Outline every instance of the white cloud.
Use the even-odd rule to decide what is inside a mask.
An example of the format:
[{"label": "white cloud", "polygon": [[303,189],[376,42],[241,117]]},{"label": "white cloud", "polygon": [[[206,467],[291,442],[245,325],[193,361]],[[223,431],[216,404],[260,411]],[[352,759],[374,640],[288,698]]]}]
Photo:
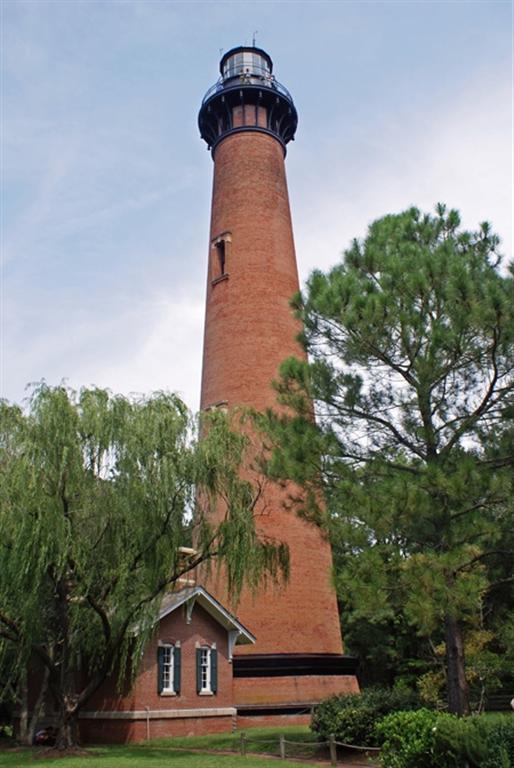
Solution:
[{"label": "white cloud", "polygon": [[[204,300],[199,296],[178,298],[166,297],[156,298],[142,309],[142,315],[147,314],[143,333],[139,328],[134,346],[124,347],[123,354],[109,364],[104,360],[92,365],[90,380],[120,392],[146,392],[173,388],[194,411],[199,406]],[[136,318],[132,316],[131,323],[122,330],[129,339]],[[82,371],[82,380],[89,380]]]},{"label": "white cloud", "polygon": [[12,362],[8,369],[9,389],[3,396],[19,396],[27,382],[34,381],[34,370],[51,384],[56,384],[64,379],[73,387],[95,385],[126,394],[133,392],[142,393],[171,388],[184,398],[191,409],[197,409],[199,400],[201,354],[204,304],[200,296],[177,296],[153,295],[138,304],[129,306],[123,314],[107,316],[103,313],[96,317],[83,312],[80,322],[76,319],[73,325],[54,328],[52,334],[28,336],[21,347],[12,342],[6,349],[5,359]]},{"label": "white cloud", "polygon": [[[412,205],[431,212],[436,202],[443,202],[462,211],[463,226],[474,230],[482,220],[489,220],[503,241],[503,252],[511,259],[513,251],[512,120],[512,87],[510,82],[489,83],[481,78],[469,86],[452,104],[440,105],[437,111],[414,115],[405,114],[377,121],[373,128],[379,139],[371,140],[366,136],[352,148],[353,161],[348,168],[348,156],[337,152],[335,143],[330,164],[323,168],[314,185],[305,183],[304,190],[292,188],[293,210],[300,272],[304,279],[314,267],[327,268],[335,263],[352,238],[364,236],[368,223],[384,214],[398,212]],[[293,183],[302,181],[301,169],[295,168]]]}]

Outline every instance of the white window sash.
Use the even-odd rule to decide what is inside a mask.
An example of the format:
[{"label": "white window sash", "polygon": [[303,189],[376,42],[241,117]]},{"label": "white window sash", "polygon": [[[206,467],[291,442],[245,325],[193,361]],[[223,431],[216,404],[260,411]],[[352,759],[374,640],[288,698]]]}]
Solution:
[{"label": "white window sash", "polygon": [[164,646],[165,654],[163,661],[163,693],[174,693],[174,649],[172,645],[168,645]]},{"label": "white window sash", "polygon": [[200,667],[201,671],[201,684],[200,693],[210,693],[212,689],[211,680],[211,648],[201,648],[201,663]]}]

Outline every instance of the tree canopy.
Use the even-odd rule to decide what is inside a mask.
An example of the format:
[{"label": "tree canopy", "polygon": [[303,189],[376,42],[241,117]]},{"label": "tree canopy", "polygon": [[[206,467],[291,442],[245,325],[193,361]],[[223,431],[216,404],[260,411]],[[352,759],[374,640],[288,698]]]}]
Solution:
[{"label": "tree canopy", "polygon": [[[255,532],[253,508],[258,489],[239,473],[248,439],[231,430],[225,415],[218,413],[203,416],[201,441],[196,424],[181,401],[173,394],[161,393],[139,398],[125,398],[101,389],[82,389],[78,394],[65,387],[42,386],[35,387],[26,410],[4,402],[0,404],[0,527],[0,663],[7,659],[15,681],[27,666],[36,663],[45,670],[44,678],[60,713],[60,744],[67,745],[75,742],[77,715],[108,674],[119,671],[121,681],[130,670],[135,671],[143,648],[152,632],[163,594],[201,563],[222,563],[231,594],[237,598],[244,582],[255,587],[266,574],[274,578],[287,572],[287,550],[277,542],[261,540]],[[184,544],[195,548],[184,555]],[[77,677],[78,667],[87,674]],[[215,505],[219,515],[211,515]]]},{"label": "tree canopy", "polygon": [[[475,232],[461,230],[459,214],[439,205],[434,216],[412,209],[374,221],[363,240],[354,240],[340,263],[326,274],[316,271],[309,278],[305,293],[294,298],[294,305],[304,324],[303,342],[309,354],[309,363],[291,359],[284,362],[277,387],[281,400],[293,409],[294,416],[268,414],[264,424],[276,444],[267,469],[273,475],[291,477],[311,490],[302,509],[310,516],[320,513],[316,486],[321,475],[325,483],[337,566],[339,595],[355,622],[362,618],[378,627],[401,618],[435,644],[443,640],[448,703],[452,712],[465,713],[470,709],[464,645],[471,632],[484,631],[484,618],[494,588],[511,586],[508,564],[512,555],[512,439],[514,344],[512,277],[500,271],[499,240],[486,223]],[[312,400],[318,424],[312,421]]]}]

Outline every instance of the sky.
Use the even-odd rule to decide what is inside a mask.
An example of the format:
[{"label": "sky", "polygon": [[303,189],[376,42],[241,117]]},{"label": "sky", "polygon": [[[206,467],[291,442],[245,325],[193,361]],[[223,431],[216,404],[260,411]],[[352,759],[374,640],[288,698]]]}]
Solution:
[{"label": "sky", "polygon": [[193,410],[198,409],[213,162],[198,134],[197,114],[204,92],[217,80],[220,52],[256,40],[273,58],[275,76],[291,91],[300,117],[296,140],[288,146],[286,164],[299,269],[303,283],[312,269],[333,266],[353,237],[363,237],[373,219],[415,205],[429,212],[439,200],[459,209],[467,229],[488,219],[502,239],[505,258],[513,258],[513,6],[509,0],[398,1],[210,2],[154,0],[1,0],[1,287],[0,396],[22,403],[31,382],[105,387],[126,394],[166,389],[178,392]]}]

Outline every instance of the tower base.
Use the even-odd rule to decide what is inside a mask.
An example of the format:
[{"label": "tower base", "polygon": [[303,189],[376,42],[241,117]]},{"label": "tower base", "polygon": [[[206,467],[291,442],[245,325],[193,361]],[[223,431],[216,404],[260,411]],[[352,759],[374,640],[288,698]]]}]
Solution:
[{"label": "tower base", "polygon": [[267,725],[301,724],[309,722],[313,707],[322,700],[334,695],[360,693],[357,677],[357,658],[339,654],[252,654],[243,656],[234,656],[233,663],[234,702],[237,709],[239,727],[247,727]]}]

